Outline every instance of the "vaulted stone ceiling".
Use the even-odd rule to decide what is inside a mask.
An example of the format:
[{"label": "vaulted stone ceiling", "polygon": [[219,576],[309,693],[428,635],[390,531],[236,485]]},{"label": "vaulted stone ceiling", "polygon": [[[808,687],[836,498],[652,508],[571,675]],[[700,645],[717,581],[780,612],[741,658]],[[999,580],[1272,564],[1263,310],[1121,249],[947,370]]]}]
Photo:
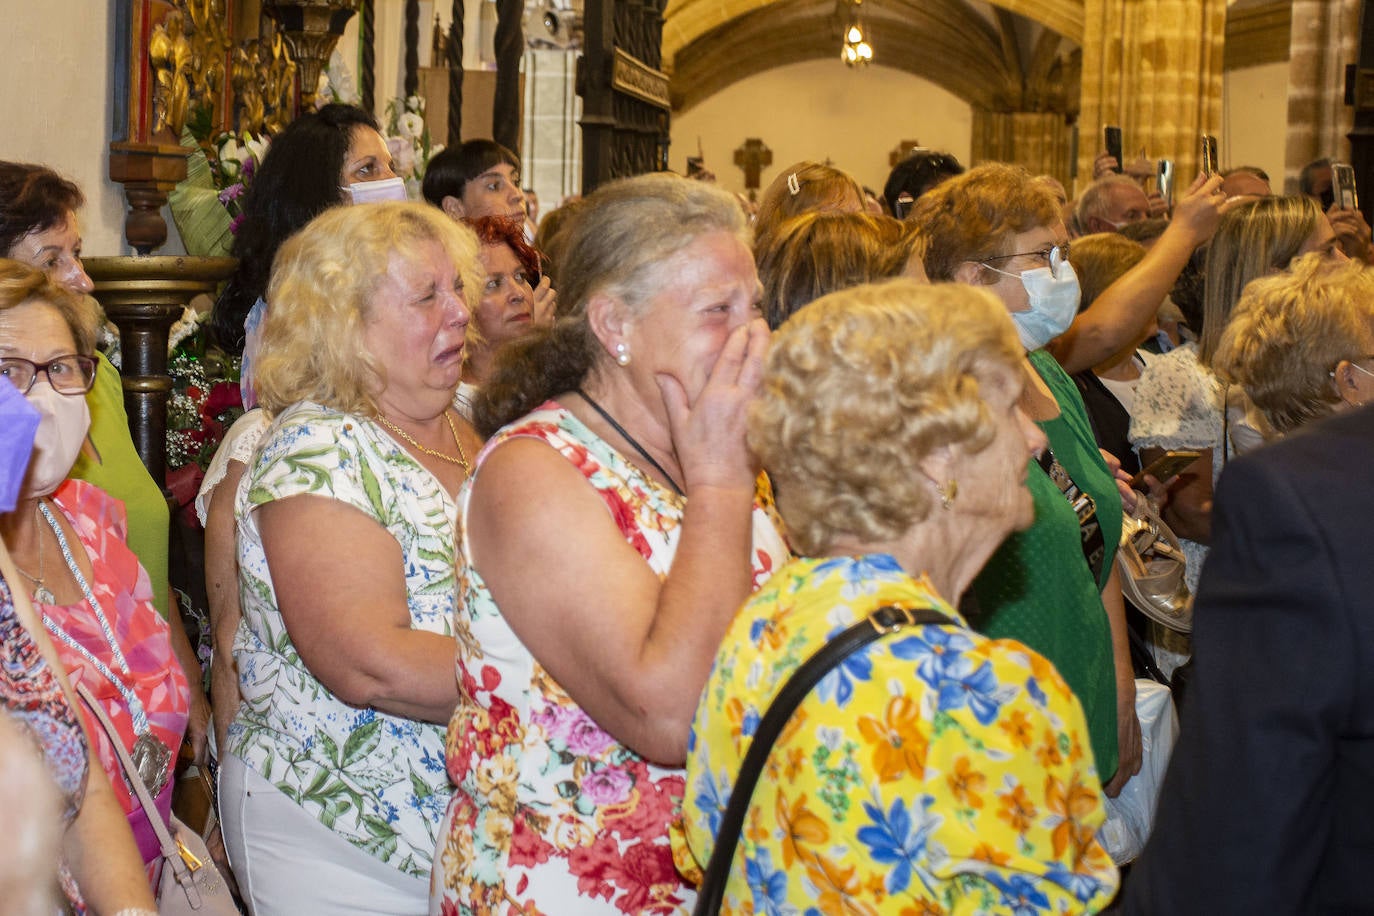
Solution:
[{"label": "vaulted stone ceiling", "polygon": [[[863,9],[877,63],[927,79],[974,105],[998,111],[1077,111],[1078,51],[1084,29],[1084,0],[864,0]],[[675,110],[685,110],[741,79],[785,64],[832,58],[838,66],[845,5],[843,0],[669,0],[665,13],[662,50]]]}]

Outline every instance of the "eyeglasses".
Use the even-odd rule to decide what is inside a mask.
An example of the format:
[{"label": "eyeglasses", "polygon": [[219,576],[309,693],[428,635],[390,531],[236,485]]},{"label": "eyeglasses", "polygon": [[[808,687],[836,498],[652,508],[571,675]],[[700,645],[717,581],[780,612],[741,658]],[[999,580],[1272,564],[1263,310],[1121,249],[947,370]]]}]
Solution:
[{"label": "eyeglasses", "polygon": [[1070,246],[1067,242],[1060,245],[1056,245],[1040,250],[988,257],[979,262],[985,264],[992,262],[1009,260],[1018,257],[1034,257],[1057,273],[1059,265],[1069,259]]},{"label": "eyeglasses", "polygon": [[11,357],[0,358],[0,376],[12,383],[21,394],[28,394],[40,371],[45,373],[51,387],[60,394],[72,396],[84,394],[93,387],[98,363],[91,357],[76,355],[65,355],[41,364],[23,358]]}]

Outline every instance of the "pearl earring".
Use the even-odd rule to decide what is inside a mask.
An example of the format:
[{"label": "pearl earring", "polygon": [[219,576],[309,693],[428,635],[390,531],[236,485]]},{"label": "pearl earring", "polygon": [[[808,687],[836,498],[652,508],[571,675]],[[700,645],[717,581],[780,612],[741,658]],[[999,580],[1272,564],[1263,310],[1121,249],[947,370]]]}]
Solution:
[{"label": "pearl earring", "polygon": [[616,344],[615,349],[615,359],[618,365],[622,367],[629,366],[631,359],[627,344],[621,342]]}]

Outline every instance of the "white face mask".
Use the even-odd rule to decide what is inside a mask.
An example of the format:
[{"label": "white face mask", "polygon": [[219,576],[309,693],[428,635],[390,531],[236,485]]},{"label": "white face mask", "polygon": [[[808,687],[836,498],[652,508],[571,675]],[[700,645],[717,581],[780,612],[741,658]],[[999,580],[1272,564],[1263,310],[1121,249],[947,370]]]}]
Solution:
[{"label": "white face mask", "polygon": [[40,417],[28,470],[22,489],[28,497],[47,496],[56,490],[69,475],[85,440],[90,426],[90,414],[84,394],[65,395],[56,391],[48,384],[36,380],[26,396],[31,406],[38,410]]},{"label": "white face mask", "polygon": [[404,180],[399,177],[367,182],[353,182],[342,189],[350,195],[353,204],[357,204],[384,201],[407,201],[408,197]]},{"label": "white face mask", "polygon": [[[1081,291],[1075,271],[1066,259],[1057,263],[1057,270],[1051,267],[1036,268],[1022,272],[1019,277],[1027,293],[1029,304],[1028,310],[1010,313],[1022,342],[1028,352],[1042,348],[1069,328],[1077,314]],[[990,269],[1008,276],[1016,275],[985,264]]]}]

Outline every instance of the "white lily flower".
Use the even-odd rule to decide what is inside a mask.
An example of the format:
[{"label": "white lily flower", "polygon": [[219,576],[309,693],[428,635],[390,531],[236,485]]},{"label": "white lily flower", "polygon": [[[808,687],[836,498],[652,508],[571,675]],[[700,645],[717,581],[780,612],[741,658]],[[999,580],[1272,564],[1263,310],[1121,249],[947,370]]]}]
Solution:
[{"label": "white lily flower", "polygon": [[412,112],[406,112],[398,118],[398,127],[403,137],[418,139],[422,136],[424,129],[424,119],[419,115]]},{"label": "white lily flower", "polygon": [[267,138],[258,137],[245,133],[243,137],[244,146],[249,154],[259,165],[264,159],[268,149],[269,142]]},{"label": "white lily flower", "polygon": [[236,170],[249,154],[248,149],[231,134],[219,145],[219,159],[227,166],[232,162]]}]

